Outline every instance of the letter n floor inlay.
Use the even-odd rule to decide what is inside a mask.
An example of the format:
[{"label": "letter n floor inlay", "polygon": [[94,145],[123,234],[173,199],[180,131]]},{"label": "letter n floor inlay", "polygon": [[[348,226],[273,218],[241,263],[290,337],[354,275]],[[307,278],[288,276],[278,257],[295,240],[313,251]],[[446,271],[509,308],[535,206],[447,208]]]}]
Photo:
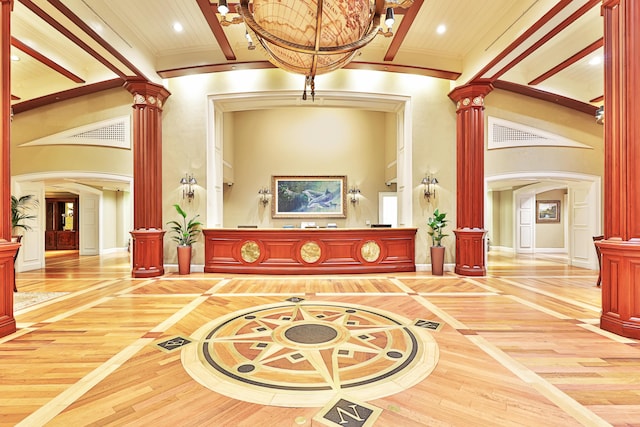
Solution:
[{"label": "letter n floor inlay", "polygon": [[436,342],[427,330],[413,325],[411,321],[396,314],[375,308],[341,303],[304,301],[294,300],[238,311],[210,322],[199,329],[190,337],[195,343],[182,349],[182,361],[185,368],[194,379],[214,391],[243,401],[275,406],[322,406],[339,394],[345,394],[357,399],[370,400],[397,393],[420,382],[430,374],[437,364],[439,352]]}]

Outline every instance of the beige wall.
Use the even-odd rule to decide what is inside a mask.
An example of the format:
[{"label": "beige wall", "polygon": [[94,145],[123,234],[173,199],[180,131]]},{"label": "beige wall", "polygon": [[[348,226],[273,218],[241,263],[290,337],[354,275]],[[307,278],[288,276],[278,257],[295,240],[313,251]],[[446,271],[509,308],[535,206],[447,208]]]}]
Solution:
[{"label": "beige wall", "polygon": [[13,119],[11,133],[11,147],[12,175],[16,175],[60,171],[94,172],[132,176],[133,166],[133,158],[131,149],[89,146],[52,145],[23,147],[19,146],[27,142],[81,126],[112,118],[131,115],[132,109],[132,95],[123,89],[113,89],[96,94],[70,100],[18,114]]},{"label": "beige wall", "polygon": [[347,188],[355,185],[361,189],[360,203],[354,205],[346,201],[346,219],[309,219],[321,226],[334,221],[340,227],[363,227],[366,221],[377,222],[377,193],[388,189],[385,184],[385,117],[388,113],[352,109],[319,107],[315,108],[287,108],[229,113],[235,116],[233,133],[236,137],[233,145],[234,171],[238,178],[232,187],[224,193],[224,226],[233,228],[240,224],[254,224],[263,227],[281,227],[285,224],[299,225],[304,219],[273,219],[271,215],[271,204],[264,207],[259,201],[257,192],[260,187],[271,187],[271,178],[275,175],[298,176],[347,176]]},{"label": "beige wall", "polygon": [[117,244],[118,216],[117,213],[117,203],[116,192],[110,191],[103,191],[102,208],[103,215],[102,219],[105,232],[103,233],[102,238],[103,238],[102,245],[103,248],[115,248]]},{"label": "beige wall", "polygon": [[131,237],[130,232],[133,228],[133,221],[132,214],[133,214],[131,193],[123,191],[115,191],[116,207],[116,227],[115,231],[116,235],[115,240],[115,247],[120,248],[124,248],[128,246]]},{"label": "beige wall", "polygon": [[540,129],[590,146],[593,149],[562,147],[520,147],[489,150],[485,152],[485,175],[490,176],[516,172],[561,171],[602,176],[604,172],[604,153],[603,126],[596,123],[594,117],[546,102],[500,90],[495,90],[486,97],[486,116],[492,116]]},{"label": "beige wall", "polygon": [[223,116],[224,137],[223,144],[224,161],[223,170],[223,183],[235,183],[235,171],[233,167],[235,160],[235,152],[234,148],[235,134],[235,115],[232,113],[228,113]]},{"label": "beige wall", "polygon": [[502,191],[495,191],[491,192],[491,196],[490,203],[493,204],[492,209],[493,215],[491,219],[491,228],[488,232],[491,246],[499,246],[505,248],[513,248],[513,223],[514,219],[513,190],[504,190]]}]

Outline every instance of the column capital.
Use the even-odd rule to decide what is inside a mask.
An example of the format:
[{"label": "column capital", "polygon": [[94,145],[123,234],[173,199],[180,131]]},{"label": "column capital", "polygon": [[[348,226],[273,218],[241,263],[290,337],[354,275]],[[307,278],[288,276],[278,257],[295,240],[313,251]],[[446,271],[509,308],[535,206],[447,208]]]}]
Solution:
[{"label": "column capital", "polygon": [[486,82],[488,83],[477,83],[460,86],[452,90],[448,95],[457,105],[457,110],[474,107],[484,107],[484,97],[490,93],[493,89],[493,84]]},{"label": "column capital", "polygon": [[134,97],[133,101],[135,106],[145,106],[154,107],[162,110],[165,101],[171,94],[168,90],[161,85],[150,82],[143,78],[136,77],[134,78],[129,78],[125,81],[124,88],[131,93]]}]

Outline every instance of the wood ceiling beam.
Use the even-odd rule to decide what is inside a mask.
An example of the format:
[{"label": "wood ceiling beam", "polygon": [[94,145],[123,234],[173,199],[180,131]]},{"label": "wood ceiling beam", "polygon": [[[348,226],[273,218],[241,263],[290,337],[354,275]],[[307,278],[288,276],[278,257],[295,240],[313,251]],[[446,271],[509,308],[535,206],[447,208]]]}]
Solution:
[{"label": "wood ceiling beam", "polygon": [[401,65],[382,63],[353,61],[342,68],[349,69],[363,69],[388,72],[411,74],[445,79],[455,81],[460,77],[460,73],[456,72],[431,68],[414,66]]},{"label": "wood ceiling beam", "polygon": [[[215,38],[226,59],[230,61],[235,61],[236,57],[230,44],[217,17],[217,4],[212,4],[207,0],[197,0],[197,3]],[[233,4],[228,4],[230,11]]]},{"label": "wood ceiling beam", "polygon": [[164,79],[169,78],[210,73],[239,70],[260,69],[276,68],[274,65],[267,61],[252,61],[250,62],[242,62],[202,65],[190,67],[185,67],[158,71],[158,75]]},{"label": "wood ceiling beam", "polygon": [[534,79],[527,84],[531,85],[536,85],[565,69],[594,52],[600,48],[604,46],[603,38],[600,39],[591,44],[565,60],[556,66],[539,76]]},{"label": "wood ceiling beam", "polygon": [[80,84],[85,83],[85,80],[81,78],[34,49],[30,47],[14,37],[11,37],[11,43],[14,47],[50,68],[67,78],[71,80],[76,83]]},{"label": "wood ceiling beam", "polygon": [[512,42],[502,51],[486,64],[469,82],[470,83],[482,80],[491,81],[490,76],[486,76],[487,73],[521,45],[541,28],[545,25],[572,2],[572,0],[561,0],[529,28],[525,31]]},{"label": "wood ceiling beam", "polygon": [[541,38],[534,43],[528,48],[496,73],[490,77],[491,80],[495,80],[499,78],[529,56],[548,41],[560,33],[594,7],[601,4],[601,0],[590,0],[555,27]]},{"label": "wood ceiling beam", "polygon": [[105,58],[92,48],[86,43],[41,9],[30,0],[18,0],[27,8],[41,19],[78,46],[99,62],[118,76],[125,79],[126,75],[121,70]]},{"label": "wood ceiling beam", "polygon": [[149,80],[140,70],[123,55],[115,49],[87,24],[75,14],[59,0],[48,0],[48,2],[102,47],[121,63],[137,76],[146,79],[144,80]]},{"label": "wood ceiling beam", "polygon": [[[253,62],[234,63],[214,64],[163,70],[157,72],[161,78],[169,78],[208,73],[238,70],[277,68],[268,61],[251,61]],[[343,68],[348,69],[361,69],[390,72],[412,74],[440,78],[450,80],[456,80],[461,76],[459,72],[448,71],[424,67],[410,66],[381,63],[352,61]]]},{"label": "wood ceiling beam", "polygon": [[594,116],[598,107],[596,106],[563,96],[527,86],[501,80],[492,81],[494,88],[508,91],[520,94],[526,96],[542,100],[566,107],[584,113]]},{"label": "wood ceiling beam", "polygon": [[404,16],[393,36],[390,44],[383,61],[393,61],[399,50],[401,45],[424,2],[424,0],[415,0],[412,6],[405,10],[406,9],[399,8]]},{"label": "wood ceiling beam", "polygon": [[91,84],[84,85],[79,87],[40,97],[13,104],[12,106],[14,114],[20,113],[40,107],[63,101],[114,88],[123,87],[124,81],[125,80],[118,78],[113,79]]}]

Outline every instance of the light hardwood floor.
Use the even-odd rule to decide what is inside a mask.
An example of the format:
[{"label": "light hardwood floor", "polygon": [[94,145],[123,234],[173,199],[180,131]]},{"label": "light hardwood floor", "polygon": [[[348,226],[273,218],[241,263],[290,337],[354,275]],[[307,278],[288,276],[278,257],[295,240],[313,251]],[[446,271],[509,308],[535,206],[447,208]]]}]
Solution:
[{"label": "light hardwood floor", "polygon": [[[491,250],[488,276],[475,278],[461,277],[449,272],[438,278],[424,272],[369,276],[236,276],[195,273],[184,277],[170,271],[161,278],[131,279],[127,253],[80,258],[74,253],[48,254],[46,270],[17,274],[19,292],[69,292],[63,296],[16,311],[17,333],[0,339],[0,426],[299,426],[341,425],[322,421],[323,405],[307,406],[302,392],[281,396],[278,406],[255,402],[249,373],[239,380],[240,388],[228,387],[215,368],[193,368],[201,354],[203,334],[259,308],[283,306],[294,296],[309,303],[389,318],[391,322],[433,321],[440,324],[439,329],[419,332],[435,343],[435,351],[419,362],[436,364],[418,379],[385,377],[371,385],[373,399],[361,394],[354,401],[377,409],[368,426],[548,426],[599,425],[640,426],[640,348],[637,342],[599,330],[600,290],[595,284],[598,272],[570,267],[551,259],[509,256]],[[323,350],[306,349],[300,353],[332,383],[348,365]],[[370,348],[394,348],[381,358],[371,356],[379,363],[391,363],[402,351],[399,336],[370,329]],[[225,353],[217,347],[213,358],[228,363],[261,350],[241,344]],[[369,338],[361,337],[363,342],[351,346],[355,374],[370,378],[377,372],[367,372],[367,357],[354,356]],[[182,337],[193,342],[173,350],[160,348],[157,344]],[[276,381],[291,384],[283,365],[276,365]],[[294,367],[296,355],[270,345]],[[332,332],[316,318],[312,322],[320,332]],[[354,425],[356,414],[345,415],[346,426]],[[349,390],[337,390],[335,394],[350,399]],[[255,365],[265,374],[267,362]],[[284,328],[280,317],[272,327]],[[208,386],[220,381],[216,392]],[[246,333],[240,326],[234,333]],[[252,346],[260,341],[252,337]]]}]

